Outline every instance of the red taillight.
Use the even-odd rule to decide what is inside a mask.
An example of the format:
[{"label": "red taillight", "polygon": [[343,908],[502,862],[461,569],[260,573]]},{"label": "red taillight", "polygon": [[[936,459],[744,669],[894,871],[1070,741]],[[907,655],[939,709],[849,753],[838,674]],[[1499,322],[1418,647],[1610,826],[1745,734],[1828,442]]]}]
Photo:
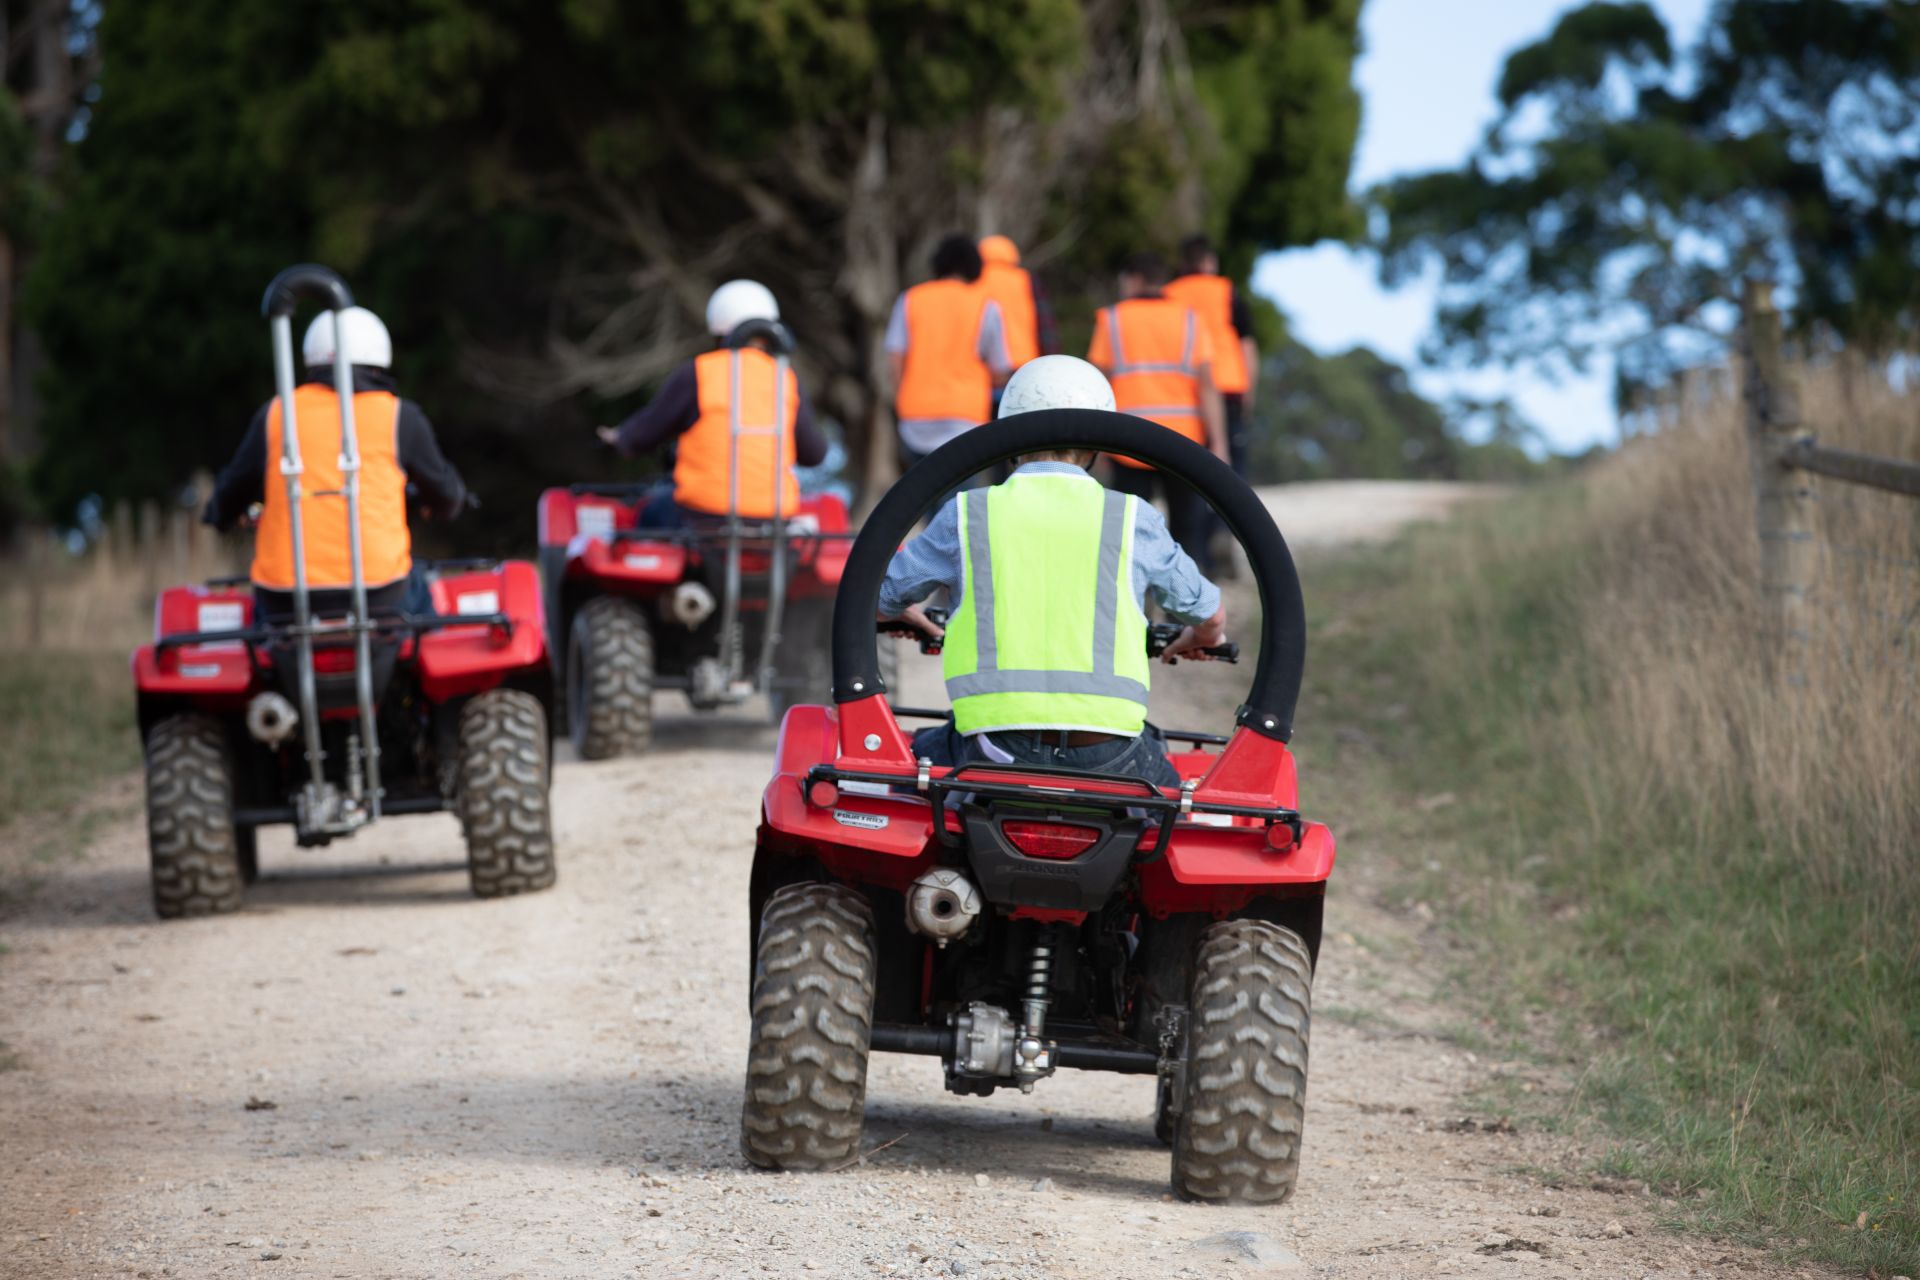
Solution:
[{"label": "red taillight", "polygon": [[313,656],[314,671],[319,674],[336,674],[354,671],[355,665],[355,650],[349,647],[315,649]]},{"label": "red taillight", "polygon": [[1078,856],[1098,841],[1101,833],[1097,829],[1061,823],[1033,821],[1009,821],[1002,824],[1001,830],[1006,839],[1024,854],[1032,857],[1054,859],[1070,859]]},{"label": "red taillight", "polygon": [[1276,822],[1269,825],[1266,832],[1266,843],[1269,850],[1276,853],[1284,853],[1290,850],[1295,842],[1295,834],[1291,826],[1285,823]]},{"label": "red taillight", "polygon": [[807,800],[816,808],[830,808],[838,802],[839,794],[837,787],[833,782],[822,779],[812,783],[807,791]]}]

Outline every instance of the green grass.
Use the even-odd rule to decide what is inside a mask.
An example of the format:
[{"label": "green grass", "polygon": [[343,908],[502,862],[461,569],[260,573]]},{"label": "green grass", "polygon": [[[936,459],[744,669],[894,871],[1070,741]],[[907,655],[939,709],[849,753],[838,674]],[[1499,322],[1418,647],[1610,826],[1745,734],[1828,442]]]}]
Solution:
[{"label": "green grass", "polygon": [[1494,1030],[1545,1023],[1559,1028],[1555,1049],[1578,1084],[1568,1115],[1606,1134],[1603,1170],[1640,1179],[1672,1196],[1682,1225],[1892,1277],[1920,1267],[1920,893],[1845,871],[1851,844],[1869,839],[1839,818],[1822,848],[1770,832],[1735,786],[1712,812],[1679,779],[1604,767],[1583,752],[1593,735],[1560,730],[1607,721],[1613,696],[1604,665],[1587,660],[1605,643],[1576,587],[1605,553],[1586,537],[1539,537],[1539,530],[1597,519],[1568,485],[1419,532],[1394,547],[1315,567],[1309,578],[1318,631],[1336,634],[1310,647],[1309,687],[1322,702],[1310,719],[1370,740],[1392,781],[1380,802],[1406,810],[1417,798],[1452,791],[1457,801],[1415,816],[1430,842],[1405,865],[1406,894],[1430,903],[1471,945],[1454,992]]},{"label": "green grass", "polygon": [[61,808],[86,796],[103,779],[138,766],[140,754],[134,723],[134,701],[125,652],[11,651],[0,655],[0,825],[22,815]]}]

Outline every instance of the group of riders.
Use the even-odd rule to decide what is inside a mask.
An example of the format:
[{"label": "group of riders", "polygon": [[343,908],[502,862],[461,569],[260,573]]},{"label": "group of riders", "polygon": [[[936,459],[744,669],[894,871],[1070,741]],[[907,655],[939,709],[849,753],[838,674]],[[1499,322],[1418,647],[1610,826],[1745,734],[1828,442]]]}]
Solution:
[{"label": "group of riders", "polygon": [[[1000,483],[965,488],[943,502],[920,533],[896,552],[881,588],[879,618],[940,638],[952,720],[916,734],[915,753],[943,766],[975,761],[1036,764],[1138,776],[1163,786],[1179,785],[1162,742],[1148,724],[1147,598],[1185,627],[1161,659],[1202,659],[1226,637],[1221,591],[1208,578],[1212,511],[1188,486],[1129,458],[1110,459],[1110,486],[1094,478],[1095,451],[1069,450],[1026,455]],[[1157,254],[1130,257],[1119,275],[1119,300],[1098,312],[1086,360],[1055,353],[1048,301],[1006,237],[947,236],[932,253],[933,278],[904,292],[893,309],[886,337],[903,461],[910,465],[960,434],[1024,412],[1066,408],[1128,413],[1164,425],[1243,470],[1247,403],[1255,354],[1243,302],[1201,236],[1182,244],[1183,276],[1172,280]],[[829,445],[785,357],[778,302],[762,283],[735,279],[712,293],[705,319],[716,346],[675,369],[645,407],[600,437],[629,456],[675,446],[673,476],[641,505],[640,528],[720,528],[733,516],[762,519],[798,507],[796,468],[820,464]],[[430,613],[428,589],[410,554],[409,502],[449,519],[470,501],[464,481],[442,453],[427,415],[394,389],[391,336],[376,314],[358,306],[340,313],[337,333],[351,371],[360,456],[361,553],[370,612]],[[259,507],[251,580],[263,615],[289,615],[295,576],[286,492],[267,478],[282,449],[282,404],[263,405],[217,482],[203,518],[225,530]],[[308,377],[293,393],[309,492],[339,491],[334,318],[319,316],[301,344]],[[352,578],[347,508],[337,502],[313,504],[304,521],[305,570],[316,612],[346,611]],[[945,628],[927,614],[927,602],[944,594]],[[1164,517],[1151,501],[1157,487],[1169,510]]]}]

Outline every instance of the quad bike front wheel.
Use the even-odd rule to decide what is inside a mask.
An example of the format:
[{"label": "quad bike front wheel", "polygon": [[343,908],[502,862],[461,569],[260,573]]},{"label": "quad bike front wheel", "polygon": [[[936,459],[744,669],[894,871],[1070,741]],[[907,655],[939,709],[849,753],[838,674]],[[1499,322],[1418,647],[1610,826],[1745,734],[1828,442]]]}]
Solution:
[{"label": "quad bike front wheel", "polygon": [[819,1171],[845,1167],[860,1156],[876,976],[874,924],[866,899],[839,885],[811,883],[781,887],[770,896],[763,911],[752,985],[750,1042],[740,1148],[750,1164],[774,1170]]},{"label": "quad bike front wheel", "polygon": [[466,839],[471,890],[477,898],[495,898],[548,889],[556,882],[556,870],[550,807],[550,759],[545,711],[536,697],[521,691],[497,688],[472,698],[460,712],[456,805]]},{"label": "quad bike front wheel", "polygon": [[596,760],[641,753],[652,743],[653,639],[647,618],[634,603],[617,597],[599,597],[582,606],[575,615],[569,635],[566,690],[567,717],[571,740],[582,759]]},{"label": "quad bike front wheel", "polygon": [[1231,1203],[1274,1204],[1290,1197],[1297,1181],[1304,1112],[1310,1022],[1311,960],[1306,944],[1290,929],[1263,921],[1237,920],[1214,924],[1203,934],[1193,976],[1185,1058],[1187,1096],[1173,1128],[1172,1185],[1185,1198]]},{"label": "quad bike front wheel", "polygon": [[161,720],[146,734],[145,765],[152,894],[156,912],[163,919],[229,913],[241,906],[243,880],[242,849],[233,819],[233,782],[226,738],[218,722],[206,716],[186,713]]}]

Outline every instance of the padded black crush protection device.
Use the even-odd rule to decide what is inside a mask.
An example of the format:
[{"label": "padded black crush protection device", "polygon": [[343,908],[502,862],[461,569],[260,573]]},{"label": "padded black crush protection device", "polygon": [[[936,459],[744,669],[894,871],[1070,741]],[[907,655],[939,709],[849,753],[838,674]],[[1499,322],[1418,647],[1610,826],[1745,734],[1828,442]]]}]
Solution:
[{"label": "padded black crush protection device", "polygon": [[1285,541],[1259,497],[1224,461],[1164,426],[1130,415],[1090,409],[1054,409],[1021,414],[968,430],[915,465],[883,496],[855,540],[836,599],[832,628],[833,693],[840,704],[885,691],[878,669],[878,639],[874,626],[880,587],[893,553],[923,513],[943,495],[974,474],[1013,457],[1055,450],[1094,450],[1121,454],[1145,461],[1187,483],[1207,499],[1248,554],[1262,604],[1261,638],[1252,687],[1236,718],[1238,724],[1283,743],[1290,738],[1304,670],[1306,626],[1299,577]]}]

